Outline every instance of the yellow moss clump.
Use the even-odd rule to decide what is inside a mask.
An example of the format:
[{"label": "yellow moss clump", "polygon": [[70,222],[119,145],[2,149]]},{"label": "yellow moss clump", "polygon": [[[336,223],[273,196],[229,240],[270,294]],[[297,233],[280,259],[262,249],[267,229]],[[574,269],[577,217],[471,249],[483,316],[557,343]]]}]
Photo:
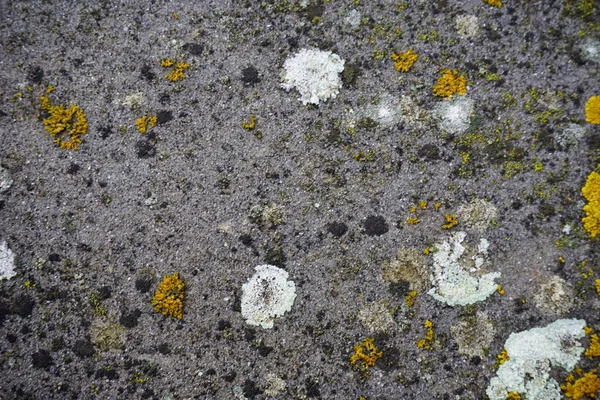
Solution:
[{"label": "yellow moss clump", "polygon": [[164,276],[162,281],[159,285],[152,300],[152,305],[155,311],[164,315],[173,317],[181,320],[183,316],[184,282],[179,277],[178,273],[173,274]]},{"label": "yellow moss clump", "polygon": [[189,69],[190,65],[184,62],[177,62],[171,58],[161,59],[160,63],[162,67],[167,68],[174,67],[165,77],[168,81],[175,82],[185,78],[185,70]]},{"label": "yellow moss clump", "polygon": [[566,384],[559,386],[564,392],[565,396],[570,399],[579,400],[587,396],[591,398],[595,398],[598,391],[600,391],[600,378],[597,374],[597,370],[592,370],[576,380],[573,374],[569,375],[566,379]]},{"label": "yellow moss clump", "polygon": [[143,134],[147,133],[148,127],[152,127],[151,128],[155,127],[158,121],[158,117],[157,116],[153,116],[149,117],[145,115],[141,117],[136,119],[136,126],[139,132]]},{"label": "yellow moss clump", "polygon": [[483,2],[489,5],[496,7],[501,8],[503,4],[502,5],[502,0],[483,0]]},{"label": "yellow moss clump", "polygon": [[52,105],[50,99],[44,95],[40,95],[41,105],[41,109],[49,115],[42,120],[45,130],[55,138],[53,141],[63,149],[72,150],[78,150],[78,146],[82,143],[81,136],[87,133],[88,128],[88,124],[85,112],[81,108],[74,104],[70,104],[68,108],[63,105]]},{"label": "yellow moss clump", "polygon": [[589,348],[585,350],[584,355],[590,358],[599,357],[600,357],[600,339],[597,334],[594,334],[590,336],[590,343]]},{"label": "yellow moss clump", "polygon": [[585,106],[586,122],[593,124],[600,124],[600,96],[592,96],[587,102]]},{"label": "yellow moss clump", "polygon": [[371,337],[363,339],[361,343],[354,346],[354,352],[350,359],[350,363],[355,366],[358,362],[361,368],[366,370],[371,367],[374,366],[377,360],[383,356],[383,352],[379,350],[376,346],[374,342],[374,338]]},{"label": "yellow moss clump", "polygon": [[413,65],[418,59],[418,54],[411,49],[407,51],[402,53],[395,53],[397,52],[392,53],[391,58],[395,63],[394,66],[395,69],[400,72],[408,72]]},{"label": "yellow moss clump", "polygon": [[600,232],[600,174],[594,171],[588,176],[586,183],[582,189],[582,194],[588,202],[582,209],[587,214],[582,220],[584,227],[592,238],[596,237]]},{"label": "yellow moss clump", "polygon": [[466,78],[462,75],[459,74],[458,70],[446,69],[441,70],[442,76],[438,78],[433,88],[433,92],[434,96],[445,98],[447,99],[452,97],[453,94],[466,95]]},{"label": "yellow moss clump", "polygon": [[424,327],[426,328],[426,334],[425,338],[422,339],[417,342],[417,347],[426,350],[431,350],[433,349],[434,339],[434,334],[433,325],[432,321],[428,320],[427,319],[424,323]]},{"label": "yellow moss clump", "polygon": [[442,229],[446,229],[444,230],[450,229],[455,226],[459,224],[459,222],[456,216],[452,214],[448,214],[446,215],[445,216],[446,224],[442,225]]}]

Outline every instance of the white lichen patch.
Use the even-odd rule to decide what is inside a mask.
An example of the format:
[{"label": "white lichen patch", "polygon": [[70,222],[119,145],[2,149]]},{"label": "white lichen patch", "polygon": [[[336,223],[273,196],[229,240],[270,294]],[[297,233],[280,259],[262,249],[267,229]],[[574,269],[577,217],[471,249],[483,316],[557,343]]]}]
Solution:
[{"label": "white lichen patch", "polygon": [[287,281],[288,273],[284,270],[271,265],[260,265],[255,268],[256,272],[246,284],[242,284],[241,312],[247,323],[268,329],[273,327],[275,317],[281,316],[286,312],[290,311],[296,297],[295,289],[295,285],[293,281]]},{"label": "white lichen patch", "polygon": [[382,278],[386,281],[393,283],[398,283],[402,281],[408,282],[411,290],[419,292],[423,292],[429,285],[429,272],[426,267],[426,260],[420,252],[412,248],[400,248],[397,252],[396,257],[390,261],[383,264],[382,271]]},{"label": "white lichen patch", "polygon": [[574,294],[572,289],[565,280],[557,276],[553,276],[547,282],[542,284],[538,293],[535,295],[534,300],[537,308],[545,314],[554,315],[563,315],[570,311],[574,303]]},{"label": "white lichen patch", "polygon": [[273,397],[277,396],[285,391],[286,387],[286,382],[277,375],[273,373],[270,373],[265,376],[264,394],[268,396]]},{"label": "white lichen patch", "polygon": [[398,99],[388,94],[381,95],[377,104],[371,104],[367,105],[363,113],[363,116],[371,119],[378,123],[379,126],[385,128],[391,127],[396,125],[402,121],[402,110]]},{"label": "white lichen patch", "polygon": [[550,376],[551,366],[563,368],[568,371],[572,371],[584,350],[578,340],[585,336],[584,328],[586,324],[585,320],[569,319],[560,319],[542,328],[535,328],[519,333],[511,333],[504,346],[510,359],[499,366],[496,376],[492,378],[486,392],[490,400],[505,400],[510,392],[515,392],[530,400],[561,400],[562,396],[558,383]]},{"label": "white lichen patch", "polygon": [[14,254],[7,245],[7,244],[4,240],[0,245],[0,280],[6,279],[10,279],[16,275],[14,263]]},{"label": "white lichen patch", "polygon": [[336,97],[342,85],[340,74],[344,69],[344,61],[337,55],[331,52],[309,49],[302,49],[295,55],[287,59],[284,64],[284,70],[281,75],[283,82],[281,86],[288,91],[294,87],[300,92],[301,96],[299,100],[304,104],[310,103],[317,104],[321,101]]},{"label": "white lichen patch", "polygon": [[368,305],[359,311],[358,315],[358,319],[362,326],[369,330],[371,333],[380,332],[384,332],[389,333],[395,328],[396,324],[390,311],[382,303],[374,303],[369,305]]},{"label": "white lichen patch", "polygon": [[466,236],[466,232],[456,232],[449,240],[435,244],[435,251],[433,255],[434,269],[433,278],[434,286],[428,293],[437,300],[451,306],[472,304],[484,300],[496,291],[498,286],[494,281],[502,275],[498,272],[489,273],[481,276],[469,274],[468,270],[477,266],[477,258],[481,257],[484,263],[487,252],[487,246],[484,253],[479,251],[481,241],[476,252],[467,263],[463,255],[466,249],[462,244]]},{"label": "white lichen patch", "polygon": [[452,99],[440,102],[434,111],[435,116],[438,118],[438,122],[440,129],[452,134],[458,134],[463,133],[468,129],[474,114],[474,101],[466,96],[453,96]]},{"label": "white lichen patch", "polygon": [[350,10],[343,20],[344,24],[345,24],[353,29],[355,29],[359,28],[362,17],[362,15],[359,11],[352,9],[354,10]]},{"label": "white lichen patch", "polygon": [[486,312],[477,312],[475,316],[471,316],[464,318],[450,329],[459,348],[458,352],[463,355],[470,357],[476,357],[474,356],[484,357],[486,352],[494,338],[495,333],[495,329]]},{"label": "white lichen patch", "polygon": [[475,38],[479,36],[480,29],[479,22],[477,17],[473,15],[458,15],[455,19],[455,25],[459,36],[464,39],[471,39]]},{"label": "white lichen patch", "polygon": [[557,136],[557,142],[561,147],[566,148],[570,146],[576,146],[581,140],[585,134],[585,128],[577,124],[573,123],[569,123]]},{"label": "white lichen patch", "polygon": [[145,95],[141,92],[136,92],[125,96],[121,101],[121,104],[128,107],[132,109],[138,109],[145,105],[146,105],[147,101]]},{"label": "white lichen patch", "polygon": [[498,209],[491,203],[482,199],[475,199],[468,204],[460,206],[457,211],[458,218],[461,224],[467,227],[467,230],[478,233],[482,233],[488,230],[498,218]]},{"label": "white lichen patch", "polygon": [[402,118],[405,123],[413,127],[418,128],[423,128],[426,122],[429,118],[428,113],[421,107],[417,103],[412,97],[406,95],[402,95],[400,99],[400,106]]},{"label": "white lichen patch", "polygon": [[580,47],[583,58],[587,60],[591,61],[595,63],[600,63],[600,41],[590,38],[588,38]]},{"label": "white lichen patch", "polygon": [[8,170],[0,166],[0,193],[4,193],[5,192],[12,186],[13,182],[12,178],[11,178]]}]

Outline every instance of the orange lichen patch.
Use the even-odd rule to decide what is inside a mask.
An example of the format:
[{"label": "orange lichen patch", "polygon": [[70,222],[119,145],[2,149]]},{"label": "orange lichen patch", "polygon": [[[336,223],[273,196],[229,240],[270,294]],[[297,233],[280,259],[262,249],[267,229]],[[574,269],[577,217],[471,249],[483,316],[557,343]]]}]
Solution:
[{"label": "orange lichen patch", "polygon": [[359,368],[366,370],[371,367],[374,366],[377,360],[383,356],[383,352],[379,350],[376,346],[374,342],[374,338],[371,337],[363,339],[361,343],[354,346],[354,352],[350,359],[350,364],[355,365],[358,363]]},{"label": "orange lichen patch", "polygon": [[442,229],[450,229],[455,226],[458,225],[459,222],[456,216],[452,214],[448,214],[446,215],[445,216],[446,224],[442,225]]},{"label": "orange lichen patch", "polygon": [[483,2],[489,5],[496,7],[501,8],[503,4],[502,5],[502,0],[483,0]]},{"label": "orange lichen patch", "polygon": [[409,70],[418,59],[418,55],[411,49],[407,51],[402,53],[395,53],[397,52],[392,53],[391,58],[395,63],[394,66],[395,69],[400,72],[408,72]]},{"label": "orange lichen patch", "polygon": [[596,357],[600,357],[600,339],[597,334],[592,334],[590,337],[590,343],[589,348],[585,350],[584,355],[590,358],[590,359]]},{"label": "orange lichen patch", "polygon": [[167,68],[174,67],[165,77],[168,81],[175,82],[185,78],[185,70],[189,69],[190,65],[184,62],[178,62],[170,58],[165,58],[160,61],[161,66]]},{"label": "orange lichen patch", "polygon": [[499,368],[499,366],[503,364],[510,359],[506,348],[504,348],[502,352],[496,356],[496,361],[494,367],[495,369]]},{"label": "orange lichen patch", "polygon": [[426,350],[431,350],[433,349],[434,339],[434,334],[433,325],[432,321],[428,320],[427,319],[424,323],[424,327],[426,328],[426,333],[425,338],[422,339],[417,342],[417,347]]},{"label": "orange lichen patch", "polygon": [[78,150],[78,146],[82,143],[81,136],[87,133],[88,128],[88,124],[85,112],[81,108],[74,104],[70,104],[68,108],[63,105],[59,105],[53,106],[49,98],[44,95],[40,95],[41,105],[42,110],[49,115],[42,120],[45,130],[55,138],[53,141],[63,149],[72,150]]},{"label": "orange lichen patch", "polygon": [[575,380],[575,376],[572,374],[565,379],[566,383],[560,387],[564,392],[565,396],[570,399],[579,400],[585,397],[595,398],[598,391],[600,391],[600,378],[597,374],[597,370],[592,370]]},{"label": "orange lichen patch", "polygon": [[153,116],[149,117],[145,115],[141,117],[136,119],[136,126],[139,132],[143,134],[147,133],[148,129],[148,127],[152,127],[151,128],[155,127],[158,121],[158,117],[157,116]]},{"label": "orange lichen patch", "polygon": [[409,217],[407,221],[407,224],[410,225],[415,225],[421,222],[421,220],[417,218],[413,217]]},{"label": "orange lichen patch", "polygon": [[440,97],[448,99],[452,97],[453,94],[466,95],[466,78],[462,75],[459,74],[458,70],[444,69],[440,72],[442,72],[442,76],[438,78],[438,79],[433,87],[433,92],[434,96]]},{"label": "orange lichen patch", "polygon": [[586,121],[592,124],[600,124],[600,96],[592,96],[586,103],[585,107]]},{"label": "orange lichen patch", "polygon": [[414,305],[416,296],[417,295],[417,291],[411,291],[405,297],[405,303],[408,307],[412,307]]},{"label": "orange lichen patch", "polygon": [[152,300],[152,305],[155,311],[164,315],[173,317],[181,320],[183,316],[183,310],[184,290],[185,284],[179,277],[178,273],[173,274],[164,276],[162,281],[159,285]]},{"label": "orange lichen patch", "polygon": [[249,131],[255,129],[256,125],[257,118],[255,116],[251,115],[250,116],[249,118],[250,122],[242,121],[242,128]]},{"label": "orange lichen patch", "polygon": [[600,232],[600,174],[594,171],[588,176],[586,183],[582,189],[582,194],[588,202],[582,209],[587,214],[582,220],[584,227],[592,238],[597,236]]},{"label": "orange lichen patch", "polygon": [[506,398],[508,400],[520,400],[522,399],[521,395],[517,392],[509,392]]}]

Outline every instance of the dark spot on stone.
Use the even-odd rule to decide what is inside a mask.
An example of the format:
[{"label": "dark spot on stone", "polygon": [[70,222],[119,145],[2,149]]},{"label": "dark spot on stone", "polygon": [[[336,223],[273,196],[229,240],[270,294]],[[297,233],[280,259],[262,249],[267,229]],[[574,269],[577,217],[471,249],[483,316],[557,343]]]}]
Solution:
[{"label": "dark spot on stone", "polygon": [[100,301],[106,300],[107,299],[111,297],[111,287],[109,286],[102,286],[98,291],[96,294],[96,298]]},{"label": "dark spot on stone", "polygon": [[309,398],[312,397],[319,397],[320,395],[319,385],[317,381],[313,378],[310,377],[306,378],[305,383],[306,394]]},{"label": "dark spot on stone", "polygon": [[150,277],[142,277],[136,279],[135,284],[136,289],[141,293],[147,293],[150,289],[154,282],[154,279]]},{"label": "dark spot on stone", "polygon": [[162,93],[159,97],[159,100],[158,100],[161,105],[165,105],[169,103],[170,101],[170,95],[166,93]]},{"label": "dark spot on stone", "polygon": [[29,68],[27,75],[28,80],[32,83],[35,84],[41,84],[44,76],[44,72],[42,68],[38,66],[34,66]]},{"label": "dark spot on stone", "polygon": [[171,353],[171,351],[170,347],[168,343],[161,343],[157,348],[160,353],[164,355],[167,355]]},{"label": "dark spot on stone", "polygon": [[256,337],[256,330],[252,328],[244,328],[244,337],[247,342],[252,342]]},{"label": "dark spot on stone", "polygon": [[119,323],[128,329],[133,328],[138,325],[138,320],[142,313],[139,309],[136,309],[131,312],[122,312],[122,313],[119,319]]},{"label": "dark spot on stone", "polygon": [[150,66],[146,64],[141,67],[141,77],[150,83],[154,81],[156,77],[156,74],[152,71]]},{"label": "dark spot on stone", "polygon": [[13,343],[15,343],[17,339],[17,336],[9,333],[6,336],[7,341],[12,344]]},{"label": "dark spot on stone", "polygon": [[112,368],[106,369],[108,368],[101,368],[96,371],[96,372],[94,376],[95,379],[102,379],[115,380],[119,378],[119,376],[116,370]]},{"label": "dark spot on stone", "polygon": [[69,166],[66,171],[67,174],[73,175],[77,174],[77,172],[82,168],[77,164],[72,162]]},{"label": "dark spot on stone", "polygon": [[6,317],[10,312],[10,308],[8,304],[1,300],[0,301],[0,326],[2,325]]},{"label": "dark spot on stone", "polygon": [[63,339],[61,338],[54,338],[51,343],[51,351],[54,352],[58,351],[64,348],[65,347],[65,343]]},{"label": "dark spot on stone", "polygon": [[262,390],[258,388],[255,382],[249,379],[246,379],[242,387],[244,396],[245,396],[250,399],[253,399],[258,395],[262,394]]},{"label": "dark spot on stone", "polygon": [[385,220],[383,216],[368,216],[363,223],[364,233],[370,236],[379,236],[384,234],[389,231],[389,227]]},{"label": "dark spot on stone", "polygon": [[342,73],[342,78],[343,86],[347,87],[355,85],[356,81],[360,74],[360,69],[357,64],[351,63],[347,63],[349,64],[345,64],[344,69]]},{"label": "dark spot on stone", "polygon": [[401,359],[401,353],[397,348],[393,347],[389,347],[384,349],[382,357],[377,361],[377,366],[383,370],[387,372],[394,370],[399,368],[399,364]]},{"label": "dark spot on stone", "polygon": [[94,347],[90,340],[86,339],[78,339],[72,348],[74,354],[81,358],[88,358],[94,355],[95,352]]},{"label": "dark spot on stone", "polygon": [[25,325],[21,328],[20,332],[22,335],[26,335],[30,333],[31,332],[30,328],[26,325]]},{"label": "dark spot on stone", "polygon": [[147,158],[154,157],[156,154],[156,149],[154,145],[150,142],[146,140],[140,140],[136,142],[137,157],[140,158]]},{"label": "dark spot on stone", "polygon": [[158,124],[161,125],[166,123],[172,120],[173,119],[173,115],[171,111],[163,110],[159,112],[158,111],[157,116]]},{"label": "dark spot on stone", "polygon": [[278,246],[274,246],[276,247],[269,248],[265,256],[265,260],[268,264],[280,267],[284,265],[287,260],[284,252],[282,248]]},{"label": "dark spot on stone", "polygon": [[230,383],[234,381],[237,375],[235,371],[232,371],[222,376],[222,379]]},{"label": "dark spot on stone", "polygon": [[49,261],[54,262],[59,262],[63,259],[62,258],[59,254],[55,253],[51,253],[48,257]]},{"label": "dark spot on stone", "polygon": [[248,85],[259,83],[261,80],[259,77],[259,73],[257,69],[253,66],[249,66],[243,69],[242,70],[242,74],[241,78],[244,83]]},{"label": "dark spot on stone", "polygon": [[183,50],[188,53],[194,56],[199,56],[202,54],[204,47],[202,44],[194,43],[187,43],[182,46]]},{"label": "dark spot on stone", "polygon": [[399,282],[389,284],[388,290],[391,294],[400,298],[403,298],[407,296],[410,291],[410,284],[409,282],[404,280],[397,281]]},{"label": "dark spot on stone", "polygon": [[471,358],[470,361],[471,364],[476,366],[480,364],[482,360],[481,361],[481,357],[477,356],[475,356]]},{"label": "dark spot on stone", "polygon": [[0,118],[2,117],[6,117],[8,114],[5,112],[1,110],[0,111]]},{"label": "dark spot on stone", "polygon": [[232,327],[229,321],[223,320],[219,320],[217,324],[217,330],[219,331],[223,331]]},{"label": "dark spot on stone", "polygon": [[265,357],[269,355],[273,350],[273,347],[262,345],[260,345],[257,349],[259,354],[263,357]]},{"label": "dark spot on stone", "polygon": [[365,117],[358,121],[356,128],[359,129],[372,130],[376,128],[377,128],[378,124],[374,119],[367,117]]},{"label": "dark spot on stone", "polygon": [[205,373],[205,375],[209,376],[213,376],[216,375],[216,370],[213,368],[208,369]]},{"label": "dark spot on stone", "polygon": [[316,17],[321,17],[323,13],[325,10],[325,6],[320,2],[312,2],[300,13],[302,13],[304,17],[311,21]]},{"label": "dark spot on stone", "polygon": [[593,134],[586,135],[586,143],[590,150],[592,151],[596,151],[600,149],[600,134],[597,133]]},{"label": "dark spot on stone", "polygon": [[76,247],[78,249],[76,250],[87,252],[93,251],[92,250],[91,246],[84,243],[78,243]]},{"label": "dark spot on stone", "polygon": [[30,297],[24,294],[18,294],[12,299],[11,308],[11,313],[24,317],[30,316],[33,310],[35,304],[34,300]]},{"label": "dark spot on stone", "polygon": [[110,125],[99,126],[98,130],[100,134],[100,137],[104,140],[108,138],[113,132],[113,127],[114,126]]},{"label": "dark spot on stone", "polygon": [[419,157],[425,158],[429,160],[439,160],[440,158],[440,151],[438,147],[434,144],[425,144],[419,149],[417,153]]},{"label": "dark spot on stone", "polygon": [[35,368],[45,368],[49,367],[52,363],[53,362],[52,358],[47,350],[43,349],[37,352],[32,354],[32,360],[34,369]]},{"label": "dark spot on stone", "polygon": [[545,217],[551,217],[555,215],[556,215],[555,207],[551,204],[545,201],[542,201],[539,206],[538,209],[541,214]]},{"label": "dark spot on stone", "polygon": [[148,399],[152,398],[155,394],[152,388],[145,388],[141,394],[140,393],[140,398],[143,399]]},{"label": "dark spot on stone", "polygon": [[341,222],[334,222],[327,224],[326,228],[329,233],[338,238],[342,236],[348,231],[348,227],[345,223]]}]

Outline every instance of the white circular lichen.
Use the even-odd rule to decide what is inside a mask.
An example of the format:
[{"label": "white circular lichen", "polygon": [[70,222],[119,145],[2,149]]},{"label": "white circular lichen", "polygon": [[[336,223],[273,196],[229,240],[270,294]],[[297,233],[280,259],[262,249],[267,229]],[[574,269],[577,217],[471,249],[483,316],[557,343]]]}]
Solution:
[{"label": "white circular lichen", "polygon": [[0,280],[6,279],[10,279],[16,275],[14,268],[14,255],[12,251],[8,247],[4,240],[0,245]]},{"label": "white circular lichen", "polygon": [[281,86],[288,91],[294,87],[300,92],[301,96],[299,100],[304,104],[310,103],[318,105],[321,100],[325,101],[329,98],[335,98],[342,86],[342,82],[339,75],[344,69],[344,61],[337,55],[329,51],[324,51],[309,49],[302,49],[295,55],[285,61],[282,76],[283,82]]},{"label": "white circular lichen", "polygon": [[471,39],[476,38],[479,34],[480,29],[479,24],[478,18],[473,15],[460,15],[455,18],[455,23],[458,34],[461,38],[466,39]]},{"label": "white circular lichen", "polygon": [[474,101],[464,96],[455,96],[450,100],[442,101],[434,111],[434,114],[439,118],[439,127],[446,132],[453,134],[458,134],[463,133],[468,129],[474,114]]},{"label": "white circular lichen", "polygon": [[271,265],[260,265],[255,268],[256,272],[246,284],[242,284],[241,312],[247,323],[268,329],[273,327],[274,318],[281,316],[286,312],[290,311],[296,297],[295,289],[295,285],[293,281],[287,281],[288,273],[284,270]]}]

